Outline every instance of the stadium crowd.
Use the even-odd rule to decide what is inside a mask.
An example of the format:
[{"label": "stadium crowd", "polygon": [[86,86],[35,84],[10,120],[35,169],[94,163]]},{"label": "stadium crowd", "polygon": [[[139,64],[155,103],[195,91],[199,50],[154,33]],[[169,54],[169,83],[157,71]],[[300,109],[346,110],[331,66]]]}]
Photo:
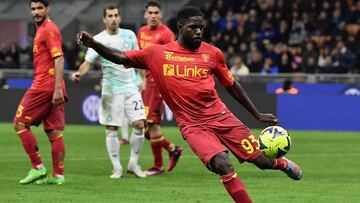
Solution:
[{"label": "stadium crowd", "polygon": [[[0,68],[13,69],[33,69],[33,53],[32,51],[33,37],[29,35],[28,40],[29,46],[23,47],[19,46],[19,44],[15,42],[5,44],[7,43],[0,44]],[[81,63],[86,53],[78,46],[74,44],[76,42],[68,41],[63,44],[64,57],[66,58],[65,65],[65,69],[72,70],[77,70]],[[97,66],[98,69],[101,66]]]},{"label": "stadium crowd", "polygon": [[290,1],[282,0],[245,0],[241,1],[231,0],[210,0],[205,2],[203,9],[208,25],[205,39],[226,52],[228,63],[235,73],[246,74],[250,72],[259,72],[267,74],[302,72],[309,73],[340,73],[359,72],[359,66],[360,34],[359,30],[360,22],[360,0],[294,0]]},{"label": "stadium crowd", "polygon": [[[207,23],[204,39],[223,50],[226,56],[228,65],[234,75],[246,75],[250,73],[258,73],[269,74],[303,72],[308,73],[360,73],[360,0],[241,0],[205,0],[202,10],[204,12]],[[20,48],[16,43],[0,45],[0,68],[32,68],[32,52],[31,47]],[[65,69],[77,69],[84,56],[84,51],[71,42],[67,42],[63,45],[66,62]],[[176,21],[171,17],[167,23],[176,33]]]}]

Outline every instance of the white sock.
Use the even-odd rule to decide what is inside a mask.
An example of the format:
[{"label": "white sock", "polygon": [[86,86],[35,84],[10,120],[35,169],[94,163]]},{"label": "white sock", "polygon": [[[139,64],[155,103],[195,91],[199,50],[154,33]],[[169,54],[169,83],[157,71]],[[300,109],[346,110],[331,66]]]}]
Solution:
[{"label": "white sock", "polygon": [[119,155],[120,146],[117,134],[117,131],[107,130],[106,128],[106,145],[109,157],[113,165],[114,169],[118,169],[121,168],[120,159],[120,153]]},{"label": "white sock", "polygon": [[38,164],[40,165],[36,165],[36,168],[39,170],[46,169],[44,165],[45,164]]},{"label": "white sock", "polygon": [[121,130],[122,138],[126,140],[129,140],[128,125],[125,125],[121,127]]},{"label": "white sock", "polygon": [[64,175],[54,174],[53,173],[53,177],[56,178],[64,178]]},{"label": "white sock", "polygon": [[130,156],[129,165],[137,165],[140,152],[142,148],[144,141],[144,129],[141,129],[133,128],[132,133],[130,138],[131,152]]}]

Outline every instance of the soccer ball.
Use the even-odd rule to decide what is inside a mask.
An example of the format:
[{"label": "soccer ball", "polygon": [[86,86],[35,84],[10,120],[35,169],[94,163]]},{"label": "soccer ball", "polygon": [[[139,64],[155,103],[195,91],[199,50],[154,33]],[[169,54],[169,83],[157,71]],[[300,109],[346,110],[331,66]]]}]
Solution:
[{"label": "soccer ball", "polygon": [[289,152],[291,145],[291,140],[287,130],[279,126],[269,126],[262,131],[259,137],[260,150],[264,153],[267,157],[275,159],[279,158],[283,156],[288,152]]}]

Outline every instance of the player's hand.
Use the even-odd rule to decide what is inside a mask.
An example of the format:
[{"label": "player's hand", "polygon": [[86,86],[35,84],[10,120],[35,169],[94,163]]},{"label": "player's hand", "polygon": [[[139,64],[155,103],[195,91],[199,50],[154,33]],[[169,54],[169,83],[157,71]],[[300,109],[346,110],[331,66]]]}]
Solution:
[{"label": "player's hand", "polygon": [[258,120],[264,123],[268,123],[272,125],[278,125],[278,118],[275,116],[271,114],[265,113],[267,114],[260,114],[258,118]]},{"label": "player's hand", "polygon": [[77,83],[78,81],[79,83],[81,75],[79,71],[75,72],[72,74],[72,80]]},{"label": "player's hand", "polygon": [[144,91],[145,91],[146,87],[146,83],[147,82],[143,81],[138,85],[138,89],[140,93]]},{"label": "player's hand", "polygon": [[63,90],[60,88],[56,88],[54,91],[53,96],[52,103],[54,106],[58,106],[64,103],[65,101],[64,95],[63,94]]},{"label": "player's hand", "polygon": [[82,44],[87,47],[90,47],[94,41],[92,35],[86,32],[86,31],[82,31],[78,33],[76,37],[76,41],[79,45]]}]

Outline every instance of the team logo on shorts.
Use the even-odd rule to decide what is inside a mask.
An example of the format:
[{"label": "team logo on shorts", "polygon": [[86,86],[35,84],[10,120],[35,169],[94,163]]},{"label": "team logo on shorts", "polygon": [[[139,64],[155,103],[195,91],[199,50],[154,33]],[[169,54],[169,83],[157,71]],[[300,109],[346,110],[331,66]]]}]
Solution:
[{"label": "team logo on shorts", "polygon": [[109,122],[111,122],[113,119],[111,115],[109,115],[106,120]]}]

